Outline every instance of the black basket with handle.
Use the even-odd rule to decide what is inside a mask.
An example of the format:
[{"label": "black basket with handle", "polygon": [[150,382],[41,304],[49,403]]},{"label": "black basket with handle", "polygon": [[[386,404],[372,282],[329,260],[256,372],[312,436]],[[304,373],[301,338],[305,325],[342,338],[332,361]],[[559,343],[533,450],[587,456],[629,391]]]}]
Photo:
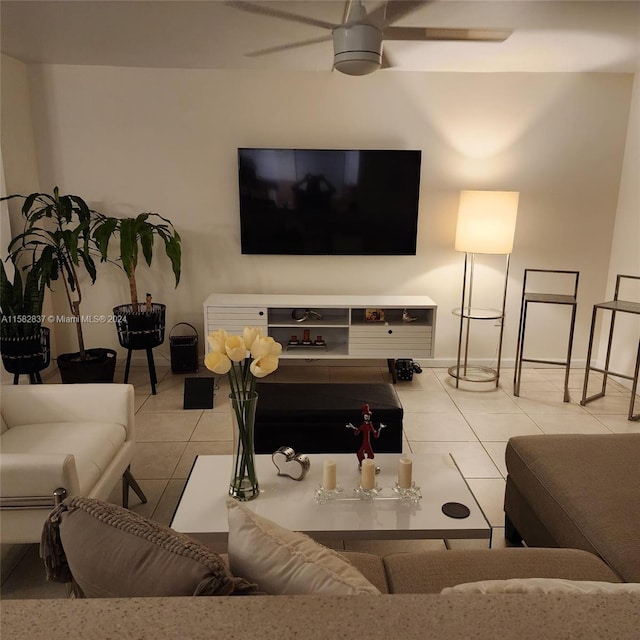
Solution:
[{"label": "black basket with handle", "polygon": [[[171,368],[172,373],[197,372],[199,368],[198,357],[198,337],[197,330],[191,324],[184,322],[180,322],[173,326],[170,332],[169,339],[170,346]],[[175,329],[183,325],[189,327],[193,332],[193,334],[183,335],[173,335]]]}]

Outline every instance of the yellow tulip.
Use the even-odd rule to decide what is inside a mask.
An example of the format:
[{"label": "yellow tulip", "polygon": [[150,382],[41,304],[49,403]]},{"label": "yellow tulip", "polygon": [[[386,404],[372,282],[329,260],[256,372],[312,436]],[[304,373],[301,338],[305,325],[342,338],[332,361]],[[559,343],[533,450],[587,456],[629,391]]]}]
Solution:
[{"label": "yellow tulip", "polygon": [[225,354],[214,351],[210,351],[205,358],[204,361],[206,367],[213,372],[221,375],[228,373],[231,368],[231,361]]},{"label": "yellow tulip", "polygon": [[217,353],[224,354],[226,353],[225,347],[225,343],[228,337],[227,332],[223,329],[218,329],[220,330],[210,332],[207,339],[212,351]]},{"label": "yellow tulip", "polygon": [[245,327],[243,331],[243,338],[246,346],[249,351],[251,350],[252,346],[257,338],[262,337],[262,329],[258,327]]},{"label": "yellow tulip", "polygon": [[247,356],[247,348],[242,336],[229,336],[225,343],[225,348],[227,356],[234,362],[242,362]]},{"label": "yellow tulip", "polygon": [[274,372],[278,367],[278,357],[274,355],[267,355],[256,358],[252,361],[250,367],[251,373],[257,378],[262,378]]},{"label": "yellow tulip", "polygon": [[282,345],[269,336],[265,337],[261,335],[253,344],[251,348],[251,355],[257,359],[266,356],[273,356],[278,357],[282,350]]}]

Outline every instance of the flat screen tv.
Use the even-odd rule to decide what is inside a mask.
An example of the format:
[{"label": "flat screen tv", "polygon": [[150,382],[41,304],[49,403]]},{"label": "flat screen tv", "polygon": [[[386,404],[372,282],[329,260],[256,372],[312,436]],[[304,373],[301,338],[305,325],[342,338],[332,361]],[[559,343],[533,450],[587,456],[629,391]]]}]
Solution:
[{"label": "flat screen tv", "polygon": [[242,254],[341,255],[415,255],[416,249],[421,152],[417,150],[329,150],[241,148],[238,152],[240,203],[241,243]]}]

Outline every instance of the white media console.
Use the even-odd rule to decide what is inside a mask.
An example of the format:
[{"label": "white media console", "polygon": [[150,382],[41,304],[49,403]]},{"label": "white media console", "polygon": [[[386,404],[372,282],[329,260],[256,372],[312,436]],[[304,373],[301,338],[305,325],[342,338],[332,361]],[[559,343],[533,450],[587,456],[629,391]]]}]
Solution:
[{"label": "white media console", "polygon": [[[369,359],[432,358],[437,306],[428,296],[298,295],[242,294],[212,294],[204,301],[204,325],[207,333],[221,328],[235,334],[241,333],[245,326],[257,326],[283,345],[282,358],[312,359],[350,358]],[[205,355],[209,347],[205,340]]]}]

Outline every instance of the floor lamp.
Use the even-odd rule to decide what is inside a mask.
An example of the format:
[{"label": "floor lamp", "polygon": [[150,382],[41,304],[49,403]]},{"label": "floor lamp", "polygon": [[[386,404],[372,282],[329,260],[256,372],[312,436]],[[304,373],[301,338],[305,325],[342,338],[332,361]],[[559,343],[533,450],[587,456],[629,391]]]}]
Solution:
[{"label": "floor lamp", "polygon": [[[449,374],[456,379],[456,388],[461,380],[471,382],[495,382],[497,388],[499,384],[500,368],[510,256],[512,252],[519,197],[519,192],[503,191],[461,191],[456,231],[455,250],[465,252],[461,307],[453,309],[453,314],[460,317],[458,349],[456,365],[449,368]],[[505,275],[501,309],[473,307],[473,290],[475,254],[506,255]],[[472,321],[500,321],[500,331],[497,358],[496,368],[468,364],[469,334]]]}]

